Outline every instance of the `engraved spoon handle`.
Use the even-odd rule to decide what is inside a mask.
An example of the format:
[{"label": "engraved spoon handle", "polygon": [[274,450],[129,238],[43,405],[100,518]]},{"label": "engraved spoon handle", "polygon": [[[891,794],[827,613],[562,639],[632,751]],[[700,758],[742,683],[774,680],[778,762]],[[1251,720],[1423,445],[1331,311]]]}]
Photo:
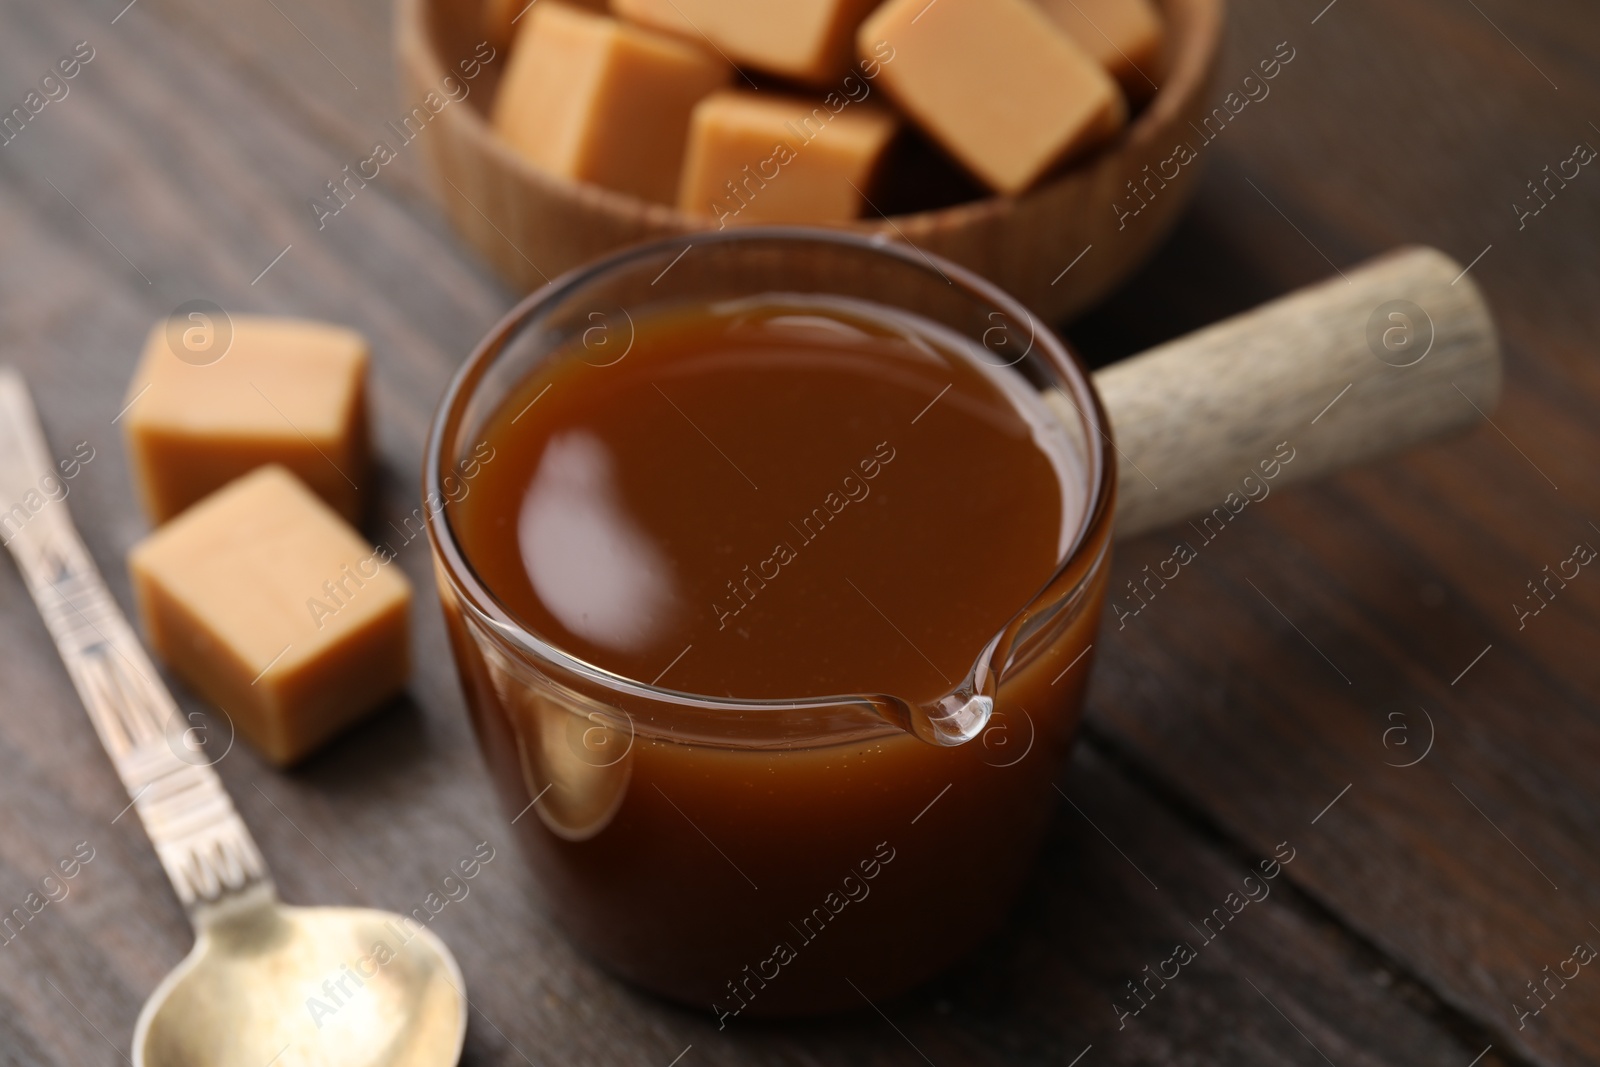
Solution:
[{"label": "engraved spoon handle", "polygon": [[258,886],[272,890],[262,857],[207,757],[184,746],[188,726],[134,632],[113,599],[68,514],[59,480],[25,383],[16,369],[0,366],[0,509],[0,536],[14,558],[94,726],[182,903],[191,913]]}]

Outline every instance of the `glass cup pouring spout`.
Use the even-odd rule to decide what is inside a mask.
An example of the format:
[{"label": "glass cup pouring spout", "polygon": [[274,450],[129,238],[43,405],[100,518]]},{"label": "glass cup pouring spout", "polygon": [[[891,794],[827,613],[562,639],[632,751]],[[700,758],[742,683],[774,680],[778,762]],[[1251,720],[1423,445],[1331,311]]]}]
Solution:
[{"label": "glass cup pouring spout", "polygon": [[[940,747],[962,746],[984,735],[996,718],[996,710],[1015,676],[1036,673],[1042,667],[1057,671],[1069,664],[1053,667],[1039,661],[1060,648],[1060,636],[1070,627],[1098,614],[1099,581],[1109,560],[1109,538],[1099,537],[1086,543],[1074,542],[1071,558],[1031,602],[986,645],[957,687],[932,701],[920,703],[889,696],[863,697],[882,719],[922,741]],[[1089,517],[1088,530],[1103,533],[1111,512],[1109,494],[1104,509]]]}]

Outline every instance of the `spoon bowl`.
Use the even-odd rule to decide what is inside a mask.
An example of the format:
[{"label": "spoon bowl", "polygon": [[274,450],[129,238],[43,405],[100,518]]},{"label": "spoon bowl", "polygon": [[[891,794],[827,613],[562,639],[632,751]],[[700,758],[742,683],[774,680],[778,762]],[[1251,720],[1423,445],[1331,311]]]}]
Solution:
[{"label": "spoon bowl", "polygon": [[133,1044],[133,1067],[323,1067],[432,1067],[457,1063],[468,1010],[459,966],[440,939],[413,919],[382,911],[356,908],[305,908],[282,905],[268,887],[260,885],[241,898],[196,918],[196,946],[154,991],[138,1017]]}]

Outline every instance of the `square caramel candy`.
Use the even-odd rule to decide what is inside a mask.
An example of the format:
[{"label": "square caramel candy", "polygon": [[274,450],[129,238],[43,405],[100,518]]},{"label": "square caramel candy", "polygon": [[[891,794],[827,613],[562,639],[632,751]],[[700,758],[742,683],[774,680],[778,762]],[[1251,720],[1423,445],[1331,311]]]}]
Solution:
[{"label": "square caramel candy", "polygon": [[[485,0],[481,13],[483,33],[487,41],[498,51],[509,48],[524,16],[534,8],[539,0]],[[604,10],[606,0],[563,0],[566,2],[592,9]]]},{"label": "square caramel candy", "polygon": [[848,221],[861,214],[864,196],[896,130],[896,119],[886,111],[836,95],[825,101],[774,93],[725,90],[704,98],[694,111],[678,206],[687,213],[713,216],[721,228],[733,222],[824,223]]},{"label": "square caramel candy", "polygon": [[623,18],[709,44],[735,62],[760,71],[820,87],[831,87],[849,72],[856,29],[878,0],[612,0],[612,9]]},{"label": "square caramel candy", "polygon": [[730,81],[733,69],[718,56],[684,41],[550,0],[542,0],[524,16],[493,109],[493,126],[518,153],[542,170],[575,181],[584,181],[660,203],[675,204],[690,114],[701,98]]},{"label": "square caramel candy", "polygon": [[227,714],[239,734],[279,767],[294,763],[402,688],[409,673],[408,633],[409,581],[390,563],[392,552],[371,547],[333,510],[284,467],[270,464],[234,481],[149,535],[129,552],[129,567],[141,622],[152,648],[193,690]]},{"label": "square caramel candy", "polygon": [[349,520],[358,519],[369,462],[366,404],[367,341],[357,332],[325,323],[276,317],[209,315],[198,312],[159,323],[152,329],[128,391],[126,412],[122,417],[136,488],[151,521],[160,524],[215,490],[260,465],[274,461],[290,469]]},{"label": "square caramel candy", "polygon": [[1126,120],[1123,93],[1105,70],[1029,0],[888,0],[862,24],[857,37],[858,54],[865,59],[881,41],[893,48],[893,60],[882,63],[879,80],[887,93],[933,139],[970,172],[1000,194],[1023,192],[1057,163],[1110,137]]},{"label": "square caramel candy", "polygon": [[1150,0],[1036,0],[1047,15],[1119,82],[1130,99],[1143,100],[1155,92],[1163,76],[1163,29],[1160,15]]}]

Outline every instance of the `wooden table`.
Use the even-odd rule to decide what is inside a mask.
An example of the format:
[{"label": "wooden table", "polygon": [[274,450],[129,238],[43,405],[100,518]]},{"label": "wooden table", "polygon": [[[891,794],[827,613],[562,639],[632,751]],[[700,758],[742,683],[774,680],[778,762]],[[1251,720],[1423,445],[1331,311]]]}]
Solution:
[{"label": "wooden table", "polygon": [[[975,960],[918,995],[840,1020],[717,1031],[709,1016],[642,999],[580,958],[539,910],[484,783],[432,597],[416,607],[420,669],[409,695],[293,774],[274,773],[240,745],[218,765],[290,900],[413,908],[480,839],[503,845],[470,894],[434,921],[463,963],[474,1007],[465,1061],[472,1064],[1079,1064],[1589,1064],[1600,1062],[1600,967],[1581,967],[1535,1017],[1528,984],[1565,968],[1579,942],[1600,946],[1600,575],[1584,571],[1521,627],[1513,606],[1581,540],[1600,547],[1600,371],[1591,340],[1600,329],[1600,170],[1586,166],[1535,214],[1527,185],[1600,135],[1600,13],[1587,0],[1334,0],[1238,0],[1232,14],[1217,96],[1285,40],[1297,58],[1211,147],[1199,200],[1149,268],[1067,333],[1096,361],[1109,360],[1232,313],[1402,242],[1432,243],[1468,263],[1497,311],[1510,367],[1504,404],[1474,434],[1253,507],[1128,628],[1104,630],[1086,727],[1047,853],[1006,931]],[[0,0],[0,106],[7,110],[79,40],[94,57],[0,154],[0,339],[30,379],[56,449],[87,441],[96,456],[73,484],[70,506],[120,600],[130,603],[121,557],[143,531],[114,418],[148,325],[187,300],[341,320],[369,333],[377,352],[375,403],[384,520],[411,511],[426,420],[452,368],[513,299],[446,230],[406,154],[319,231],[308,203],[403,110],[393,91],[385,0]],[[80,841],[94,858],[0,949],[0,1063],[114,1064],[124,1059],[140,1002],[190,945],[190,932],[11,566],[0,566],[0,912],[18,908]],[[1125,983],[1168,956],[1280,841],[1296,851],[1268,901],[1249,906],[1135,1017],[1118,1024]],[[1124,578],[1171,552],[1158,533],[1120,548]],[[399,560],[420,589],[432,587],[427,550],[414,545]]]}]

